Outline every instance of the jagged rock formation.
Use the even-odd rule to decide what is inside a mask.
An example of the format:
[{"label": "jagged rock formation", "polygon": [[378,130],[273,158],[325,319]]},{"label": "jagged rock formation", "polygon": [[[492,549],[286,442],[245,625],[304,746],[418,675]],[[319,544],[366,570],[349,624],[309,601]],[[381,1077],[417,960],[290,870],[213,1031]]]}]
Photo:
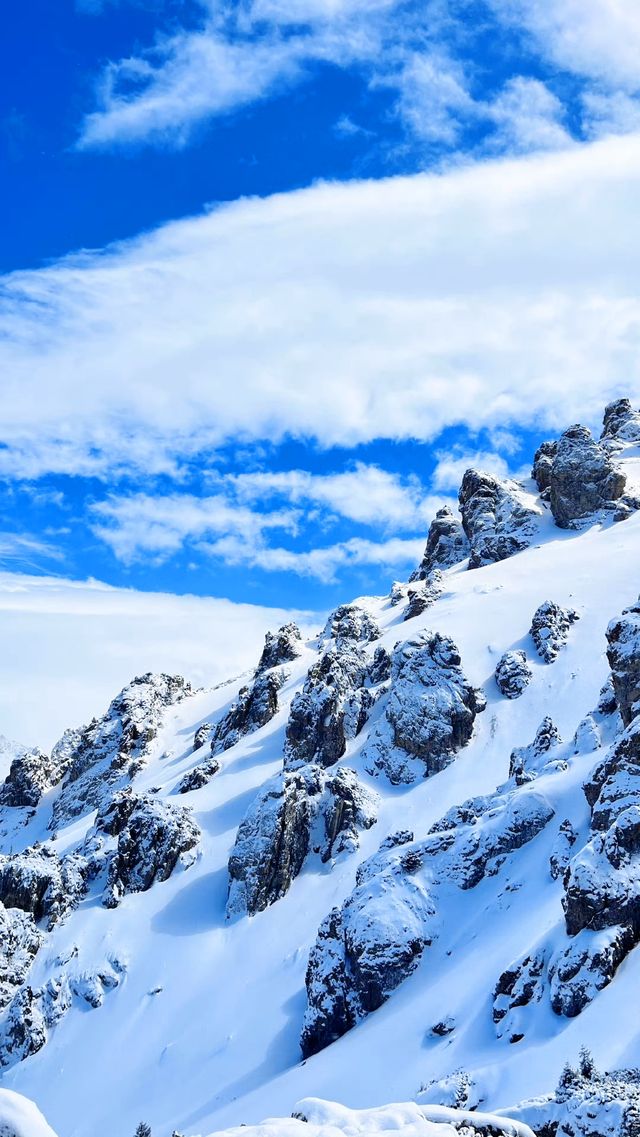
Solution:
[{"label": "jagged rock formation", "polygon": [[542,773],[547,773],[568,768],[565,760],[555,758],[553,752],[562,742],[559,732],[550,717],[546,716],[538,728],[536,735],[532,743],[526,746],[514,748],[510,756],[509,777],[515,779],[517,785],[523,785],[532,781]]},{"label": "jagged rock formation", "polygon": [[265,644],[256,671],[256,675],[275,667],[279,667],[283,664],[294,661],[302,652],[302,642],[300,630],[295,623],[291,622],[280,627],[276,633],[267,632],[265,636]]},{"label": "jagged rock formation", "polygon": [[506,559],[530,546],[538,530],[540,510],[532,496],[526,493],[518,483],[469,469],[465,474],[458,494],[463,527],[470,544],[469,568],[473,569]]},{"label": "jagged rock formation", "polygon": [[216,756],[210,755],[209,757],[195,766],[183,776],[176,788],[177,792],[182,794],[203,788],[220,771],[220,763]]},{"label": "jagged rock formation", "polygon": [[434,570],[429,577],[416,582],[413,586],[409,586],[406,591],[408,603],[402,619],[406,621],[422,614],[435,603],[443,591],[444,585],[442,575],[439,570]]},{"label": "jagged rock formation", "polygon": [[445,506],[438,510],[430,526],[425,551],[420,565],[409,578],[411,582],[425,580],[430,577],[434,570],[443,570],[459,563],[468,557],[470,552],[469,541],[462,524],[461,519],[454,514],[450,507]]},{"label": "jagged rock formation", "polygon": [[429,776],[447,766],[456,754],[471,738],[475,716],[487,707],[483,691],[472,686],[462,670],[460,656],[454,642],[448,637],[426,631],[396,647],[392,658],[390,691],[386,703],[384,720],[377,728],[365,750],[367,769],[372,773],[383,772],[392,783],[410,782],[421,776]]},{"label": "jagged rock formation", "polygon": [[634,411],[628,398],[621,398],[607,405],[604,412],[603,425],[601,441],[612,439],[620,442],[635,443],[640,442],[640,411]]},{"label": "jagged rock formation", "polygon": [[553,601],[545,601],[535,612],[531,624],[530,633],[539,656],[545,663],[550,664],[556,659],[560,651],[567,643],[571,625],[579,619],[579,614],[572,609],[564,609]]},{"label": "jagged rock formation", "polygon": [[506,651],[497,664],[495,672],[495,681],[502,695],[510,699],[519,698],[531,681],[533,674],[531,667],[523,650]]},{"label": "jagged rock formation", "polygon": [[359,831],[372,827],[376,819],[376,797],[359,782],[354,771],[342,766],[329,773],[317,765],[308,765],[292,772],[281,774],[270,780],[252,804],[240,825],[229,863],[229,891],[227,915],[255,914],[284,896],[310,854],[315,854],[325,863],[332,857],[357,847]]},{"label": "jagged rock formation", "polygon": [[8,776],[0,789],[0,805],[21,808],[36,807],[44,792],[56,784],[64,774],[64,767],[56,759],[56,750],[50,758],[37,747],[20,753],[13,759]]},{"label": "jagged rock formation", "polygon": [[571,528],[600,509],[614,510],[616,501],[623,495],[627,478],[614,464],[606,449],[594,440],[588,428],[577,425],[571,427],[561,435],[550,471],[550,503],[555,523],[562,528]]},{"label": "jagged rock formation", "polygon": [[332,638],[338,641],[350,641],[354,643],[369,643],[379,638],[380,630],[376,622],[368,612],[360,606],[355,604],[345,604],[337,608],[329,617],[322,634],[323,639]]},{"label": "jagged rock formation", "polygon": [[206,722],[201,724],[195,732],[193,743],[193,751],[195,752],[205,745],[210,744],[213,727],[212,723]]},{"label": "jagged rock formation", "polygon": [[16,908],[31,915],[36,922],[42,921],[49,930],[76,906],[86,890],[86,866],[83,858],[74,853],[61,859],[45,844],[20,853],[0,857],[0,902],[8,909]]},{"label": "jagged rock formation", "polygon": [[439,886],[453,883],[463,890],[475,887],[489,873],[498,873],[507,856],[532,840],[553,817],[553,809],[542,795],[518,791],[509,794],[473,799],[445,815],[424,841],[414,842],[411,834],[401,833],[383,842],[380,851],[358,868],[356,887],[340,909],[334,909],[323,922],[310,955],[306,979],[308,1003],[300,1044],[305,1057],[317,1052],[353,1027],[359,1020],[381,1005],[398,985],[412,973],[437,930],[437,896]]},{"label": "jagged rock formation", "polygon": [[281,670],[270,670],[257,673],[253,683],[249,686],[241,687],[236,701],[221,721],[215,726],[211,743],[212,754],[218,754],[227,750],[234,745],[243,737],[254,732],[264,726],[274,717],[278,710],[278,693],[284,682],[285,676]]},{"label": "jagged rock formation", "polygon": [[0,902],[0,1012],[9,1004],[16,990],[24,983],[32,962],[44,939],[44,934],[38,929],[31,913],[15,908],[6,908]]},{"label": "jagged rock formation", "polygon": [[535,453],[531,476],[535,482],[541,494],[546,495],[551,483],[551,469],[558,450],[558,442],[555,440],[549,440],[543,442],[538,448]]},{"label": "jagged rock formation", "polygon": [[637,604],[626,609],[621,617],[611,622],[607,630],[607,656],[611,671],[611,677],[616,704],[624,725],[628,726],[640,711],[640,601]]},{"label": "jagged rock formation", "polygon": [[103,904],[107,907],[115,907],[126,893],[147,891],[154,882],[167,880],[180,862],[187,866],[194,858],[185,858],[187,854],[197,846],[200,838],[200,831],[191,816],[191,810],[150,796],[125,792],[116,795],[108,810],[99,819],[97,828],[110,835],[118,835],[116,850],[108,856],[107,881],[103,895]]},{"label": "jagged rock formation", "polygon": [[55,831],[73,819],[101,806],[119,788],[127,783],[140,767],[161,723],[163,714],[167,708],[180,702],[192,692],[191,684],[182,677],[148,673],[133,680],[111,703],[105,715],[80,730],[66,732],[55,750],[66,771],[62,790],[54,805],[51,829]]},{"label": "jagged rock formation", "polygon": [[555,880],[563,877],[569,863],[573,849],[578,838],[578,832],[570,820],[566,818],[560,825],[557,836],[550,854],[549,869],[551,877]]},{"label": "jagged rock formation", "polygon": [[354,739],[364,726],[375,700],[367,682],[371,683],[369,661],[362,647],[357,644],[347,644],[342,640],[325,652],[309,670],[302,691],[297,693],[292,702],[286,730],[285,755],[285,768],[290,769],[302,764],[315,763],[327,767],[334,765],[345,753],[348,739]]}]

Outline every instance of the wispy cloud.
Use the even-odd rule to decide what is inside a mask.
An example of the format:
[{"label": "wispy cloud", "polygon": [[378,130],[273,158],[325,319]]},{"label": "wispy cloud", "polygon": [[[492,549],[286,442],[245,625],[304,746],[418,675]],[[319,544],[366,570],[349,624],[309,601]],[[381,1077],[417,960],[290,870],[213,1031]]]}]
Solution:
[{"label": "wispy cloud", "polygon": [[314,578],[327,585],[335,580],[339,569],[370,566],[405,569],[416,564],[421,557],[424,547],[424,537],[411,539],[393,538],[381,541],[375,541],[363,538],[354,538],[323,547],[317,547],[301,551],[264,545],[249,546],[236,538],[231,537],[200,545],[203,551],[229,565],[240,565],[272,572],[291,572],[301,576]]},{"label": "wispy cloud", "polygon": [[11,567],[25,571],[42,568],[43,563],[50,565],[51,561],[62,561],[64,557],[62,552],[53,544],[29,534],[18,533],[7,531],[0,531],[0,567]]},{"label": "wispy cloud", "polygon": [[13,274],[0,280],[0,366],[4,382],[0,477],[33,478],[48,471],[113,478],[119,474],[177,473],[195,454],[209,454],[224,442],[299,437],[323,446],[351,446],[377,438],[434,440],[445,427],[463,424],[471,431],[530,424],[552,429],[580,418],[595,424],[605,400],[618,394],[640,395],[640,243],[636,219],[640,184],[640,136],[629,136],[531,159],[489,162],[441,175],[333,185],[227,206],[101,253],[81,255],[40,271]]}]

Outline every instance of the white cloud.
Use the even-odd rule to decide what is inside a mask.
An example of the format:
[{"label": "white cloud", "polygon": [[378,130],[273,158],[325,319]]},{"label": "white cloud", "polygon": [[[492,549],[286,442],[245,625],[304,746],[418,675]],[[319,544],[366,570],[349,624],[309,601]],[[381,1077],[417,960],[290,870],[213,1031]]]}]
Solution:
[{"label": "white cloud", "polygon": [[38,567],[44,562],[63,559],[62,554],[55,545],[29,534],[24,534],[7,531],[0,531],[0,567],[7,564],[24,569],[32,569]]},{"label": "white cloud", "polygon": [[530,151],[565,148],[574,144],[570,134],[562,124],[564,109],[559,99],[540,80],[518,76],[507,82],[495,100],[487,106],[487,114],[495,124],[496,130],[489,140],[488,145],[501,151],[528,153]]},{"label": "white cloud", "polygon": [[474,430],[535,423],[550,431],[578,419],[596,423],[605,401],[617,394],[640,395],[640,236],[636,222],[640,183],[640,136],[632,135],[556,154],[482,164],[446,174],[317,187],[264,200],[242,201],[172,225],[101,254],[86,253],[42,270],[9,275],[0,282],[0,366],[3,379],[3,420],[0,476],[31,477],[50,469],[110,476],[125,468],[143,474],[175,469],[192,455],[230,439],[278,441],[288,434],[324,445],[350,446],[379,437],[431,439],[458,422]]},{"label": "white cloud", "polygon": [[299,619],[310,635],[323,621],[312,614],[234,603],[227,600],[116,589],[95,581],[81,582],[0,572],[0,615],[3,631],[3,650],[0,657],[0,733],[29,745],[51,746],[68,726],[77,726],[105,710],[110,700],[132,677],[150,670],[183,674],[198,686],[210,686],[243,672],[257,663],[266,629],[274,629],[289,619]]},{"label": "white cloud", "polygon": [[631,96],[619,91],[607,93],[591,89],[582,96],[584,129],[589,137],[598,138],[614,134],[624,134],[640,131],[640,98]]},{"label": "white cloud", "polygon": [[221,559],[228,565],[240,565],[272,572],[292,572],[298,575],[317,579],[323,583],[330,583],[336,579],[337,570],[341,568],[374,566],[387,568],[415,566],[421,558],[424,549],[425,537],[414,539],[391,538],[383,541],[374,541],[362,538],[354,538],[328,546],[299,551],[257,544],[252,546],[234,537],[229,537],[210,543],[203,542],[200,547],[212,557]]},{"label": "white cloud", "polygon": [[504,458],[496,452],[486,451],[462,452],[457,448],[450,452],[440,452],[437,456],[437,462],[432,479],[434,488],[443,492],[457,492],[466,470],[472,467],[483,472],[491,473],[501,478],[528,476],[528,469],[524,471],[512,471]]}]

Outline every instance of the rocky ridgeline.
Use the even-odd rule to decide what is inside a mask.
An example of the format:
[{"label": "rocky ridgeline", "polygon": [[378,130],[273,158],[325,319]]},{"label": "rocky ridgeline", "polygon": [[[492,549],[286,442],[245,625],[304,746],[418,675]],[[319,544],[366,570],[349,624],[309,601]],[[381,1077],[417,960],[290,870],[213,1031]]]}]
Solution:
[{"label": "rocky ridgeline", "polygon": [[508,480],[502,480],[490,474],[470,469],[465,472],[459,493],[459,502],[462,524],[470,545],[469,568],[478,568],[495,562],[504,560],[529,547],[538,532],[542,511],[533,494],[526,492],[518,483]]}]

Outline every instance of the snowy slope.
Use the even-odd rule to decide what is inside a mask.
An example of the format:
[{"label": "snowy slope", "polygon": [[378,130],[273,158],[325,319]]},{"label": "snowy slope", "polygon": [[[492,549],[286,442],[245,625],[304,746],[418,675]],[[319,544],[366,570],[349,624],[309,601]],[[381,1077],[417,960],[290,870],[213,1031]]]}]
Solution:
[{"label": "snowy slope", "polygon": [[[369,747],[381,720],[384,701],[374,707],[362,732],[349,740],[340,764],[350,766],[377,800],[377,823],[359,833],[359,847],[328,859],[310,857],[286,894],[257,915],[226,918],[227,868],[240,822],[263,784],[281,770],[290,702],[327,645],[327,638],[309,641],[287,664],[276,717],[219,754],[220,771],[198,790],[177,794],[178,783],[208,753],[206,745],[193,753],[193,735],[203,723],[217,723],[233,705],[243,681],[190,695],[165,710],[157,735],[131,784],[136,792],[191,808],[201,836],[195,855],[146,891],[126,894],[115,908],[104,908],[95,882],[74,911],[48,933],[28,976],[33,990],[66,976],[76,994],[40,1051],[2,1071],[2,1084],[37,1101],[61,1137],[129,1137],[142,1117],[151,1124],[154,1137],[168,1137],[174,1128],[190,1137],[275,1116],[287,1117],[301,1098],[321,1096],[361,1110],[394,1101],[444,1101],[442,1090],[424,1089],[462,1069],[470,1073],[469,1105],[493,1112],[554,1088],[564,1062],[586,1042],[603,1068],[640,1064],[640,1032],[632,1008],[640,979],[640,954],[631,950],[610,984],[573,1020],[554,1014],[547,998],[526,1009],[524,1037],[515,1044],[500,1036],[492,1019],[493,991],[503,971],[540,941],[553,948],[565,941],[561,879],[552,879],[547,867],[563,820],[569,818],[583,845],[589,834],[589,809],[581,787],[612,741],[619,724],[600,714],[596,750],[573,742],[577,726],[596,706],[610,670],[605,653],[607,624],[639,596],[640,512],[616,526],[600,514],[579,531],[557,529],[548,511],[539,504],[534,545],[498,562],[467,572],[466,561],[443,571],[441,595],[422,614],[403,622],[405,607],[386,596],[356,602],[378,623],[382,635],[365,650],[386,649],[427,629],[453,638],[470,684],[483,689],[489,705],[475,720],[472,738],[443,770],[407,786],[370,773]],[[358,867],[393,832],[410,829],[418,843],[450,808],[507,784],[512,749],[530,744],[544,716],[551,715],[563,741],[554,753],[558,766],[534,781],[554,815],[542,830],[470,889],[462,890],[449,878],[437,882],[433,938],[415,969],[382,1006],[327,1048],[301,1062],[300,1035],[306,1006],[305,971],[318,929],[328,912],[351,895]],[[45,839],[61,856],[81,846],[97,815],[92,809],[59,828],[53,841],[48,826],[61,789],[54,785],[28,819],[5,808],[3,849],[15,853]],[[537,656],[528,634],[533,614],[548,599],[579,614],[556,661],[547,665]],[[499,657],[511,649],[526,649],[534,677],[519,699],[501,696],[493,677]],[[631,445],[621,459],[632,480],[640,480],[638,449]],[[106,976],[96,1008],[76,993],[95,984],[96,975]],[[431,1027],[448,1019],[454,1030],[433,1034]]]}]

